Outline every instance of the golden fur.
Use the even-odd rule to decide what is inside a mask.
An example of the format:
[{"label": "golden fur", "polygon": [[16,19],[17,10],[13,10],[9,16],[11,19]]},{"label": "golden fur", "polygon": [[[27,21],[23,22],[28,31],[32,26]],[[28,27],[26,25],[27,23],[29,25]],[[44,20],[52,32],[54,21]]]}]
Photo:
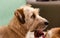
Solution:
[{"label": "golden fur", "polygon": [[52,28],[51,30],[47,31],[46,38],[60,38],[60,28],[59,27],[57,28]]}]

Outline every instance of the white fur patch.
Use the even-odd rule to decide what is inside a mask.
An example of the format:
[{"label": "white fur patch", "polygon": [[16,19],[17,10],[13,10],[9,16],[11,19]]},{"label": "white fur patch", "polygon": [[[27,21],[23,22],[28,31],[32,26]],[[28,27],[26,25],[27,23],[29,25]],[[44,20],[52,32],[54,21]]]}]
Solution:
[{"label": "white fur patch", "polygon": [[31,32],[29,31],[26,36],[26,38],[34,38],[34,32]]}]

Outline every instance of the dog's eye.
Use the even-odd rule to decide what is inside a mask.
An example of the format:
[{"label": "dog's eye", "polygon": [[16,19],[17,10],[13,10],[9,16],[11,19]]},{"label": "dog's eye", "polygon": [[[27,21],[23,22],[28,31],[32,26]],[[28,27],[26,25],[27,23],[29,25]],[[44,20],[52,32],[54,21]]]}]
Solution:
[{"label": "dog's eye", "polygon": [[34,13],[31,17],[31,18],[35,18],[35,14]]}]

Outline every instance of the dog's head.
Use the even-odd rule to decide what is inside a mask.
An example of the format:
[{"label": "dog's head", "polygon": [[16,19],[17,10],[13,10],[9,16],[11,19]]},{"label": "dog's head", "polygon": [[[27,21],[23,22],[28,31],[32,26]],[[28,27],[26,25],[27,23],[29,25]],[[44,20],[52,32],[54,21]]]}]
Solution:
[{"label": "dog's head", "polygon": [[32,5],[25,5],[27,6],[23,6],[19,8],[15,11],[15,17],[16,15],[19,21],[24,27],[30,31],[34,31],[32,30],[38,29],[42,30],[48,25],[48,21],[44,18],[39,15],[39,8],[34,8],[30,6]]}]

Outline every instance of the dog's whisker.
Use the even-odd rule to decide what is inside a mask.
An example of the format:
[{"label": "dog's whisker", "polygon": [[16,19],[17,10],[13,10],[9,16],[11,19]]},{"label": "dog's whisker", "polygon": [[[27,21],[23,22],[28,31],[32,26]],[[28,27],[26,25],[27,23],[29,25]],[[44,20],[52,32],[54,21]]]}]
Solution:
[{"label": "dog's whisker", "polygon": [[48,26],[48,25],[44,27],[43,30],[44,31]]}]

